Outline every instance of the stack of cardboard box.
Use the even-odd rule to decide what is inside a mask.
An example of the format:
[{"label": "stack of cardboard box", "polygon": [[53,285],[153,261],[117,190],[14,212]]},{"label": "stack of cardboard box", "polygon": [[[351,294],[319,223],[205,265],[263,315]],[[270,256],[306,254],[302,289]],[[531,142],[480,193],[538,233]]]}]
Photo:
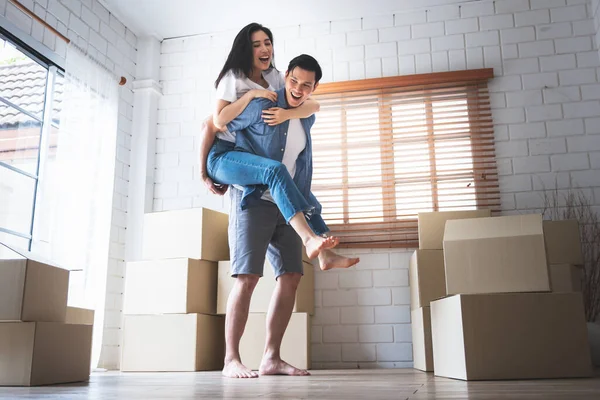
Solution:
[{"label": "stack of cardboard box", "polygon": [[419,249],[414,252],[410,261],[409,271],[411,302],[411,312],[414,368],[424,371],[434,371],[431,332],[431,317],[430,302],[446,295],[446,289],[443,248],[443,238],[446,221],[450,219],[478,218],[491,217],[490,210],[476,210],[474,211],[437,212],[418,213]]},{"label": "stack of cardboard box", "polygon": [[34,256],[29,252],[13,249],[0,243],[0,386],[29,386],[86,381],[90,376],[93,311],[67,307],[67,301],[69,281],[69,271],[55,266]]},{"label": "stack of cardboard box", "polygon": [[[544,232],[554,228],[559,236],[568,237],[563,228],[548,225],[545,230],[540,214],[468,219],[450,219],[446,221],[443,242],[446,297],[431,302],[431,330],[435,375],[466,380],[559,378],[590,376],[591,365],[581,292],[552,293]],[[548,245],[548,255],[555,250]],[[572,246],[578,246],[578,241],[572,241]]]},{"label": "stack of cardboard box", "polygon": [[[223,368],[224,350],[224,316],[228,297],[235,281],[230,275],[227,215],[207,209],[198,208],[147,214],[144,218],[142,260],[127,263],[124,298],[124,321],[121,371],[186,371],[217,370]],[[314,314],[314,270],[305,253],[304,258],[304,275],[298,289],[294,311],[283,340],[281,353],[285,360],[301,368],[310,368],[310,315]],[[248,321],[240,345],[240,353],[246,367],[258,369],[264,348],[266,335],[266,313],[276,283],[271,266],[266,262],[263,275],[253,294]]]},{"label": "stack of cardboard box", "polygon": [[[304,268],[304,274],[297,289],[296,300],[292,316],[282,342],[281,355],[284,360],[299,368],[307,369],[311,368],[310,331],[310,316],[314,314],[314,268],[305,253],[303,258]],[[266,315],[276,282],[272,267],[266,260],[262,277],[256,287],[251,300],[249,318],[240,345],[240,354],[243,362],[248,368],[255,369],[259,368],[265,346],[266,332]],[[225,314],[228,296],[234,286],[234,279],[230,275],[230,262],[219,262],[217,314]]]},{"label": "stack of cardboard box", "polygon": [[124,314],[121,371],[201,371],[222,369],[224,356],[224,317],[216,315],[218,261],[230,259],[227,237],[228,218],[226,214],[203,208],[190,209],[146,214],[144,218],[142,260],[127,263],[124,297]]}]

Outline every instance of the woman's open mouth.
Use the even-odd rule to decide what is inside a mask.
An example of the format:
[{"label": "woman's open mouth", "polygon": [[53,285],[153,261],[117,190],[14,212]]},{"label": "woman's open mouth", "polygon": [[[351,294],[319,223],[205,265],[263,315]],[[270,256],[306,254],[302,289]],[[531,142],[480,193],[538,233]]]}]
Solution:
[{"label": "woman's open mouth", "polygon": [[259,57],[259,60],[263,63],[269,63],[270,59],[270,57],[268,56],[264,57]]}]

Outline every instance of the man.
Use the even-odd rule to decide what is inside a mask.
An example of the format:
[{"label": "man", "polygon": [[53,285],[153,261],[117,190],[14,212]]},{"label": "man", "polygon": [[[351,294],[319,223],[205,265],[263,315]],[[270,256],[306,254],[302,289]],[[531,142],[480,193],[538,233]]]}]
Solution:
[{"label": "man", "polygon": [[[265,252],[273,266],[277,282],[267,316],[267,333],[265,351],[259,371],[261,375],[280,374],[302,376],[310,375],[307,371],[298,369],[286,363],[280,356],[281,343],[293,309],[297,288],[303,273],[302,252],[302,240],[286,222],[275,204],[269,201],[269,195],[262,186],[245,187],[243,192],[237,189],[231,189],[231,200],[229,232],[232,276],[237,278],[228,300],[226,319],[226,354],[223,375],[228,377],[243,378],[257,377],[256,373],[243,366],[239,351],[239,344],[248,316],[250,301],[254,289],[263,272]],[[226,126],[230,132],[240,132],[236,137],[236,150],[245,151],[281,162],[286,166],[298,188],[316,209],[320,211],[320,206],[310,191],[312,175],[312,150],[310,133],[315,117],[291,120],[275,126],[268,126],[262,119],[263,110],[273,107],[273,103],[265,98],[253,100],[241,114]],[[286,74],[285,87],[278,91],[276,106],[282,108],[299,107],[315,90],[322,75],[318,62],[311,56],[301,55],[291,61]],[[340,260],[345,259],[330,252],[323,252],[322,257],[336,257]]]}]

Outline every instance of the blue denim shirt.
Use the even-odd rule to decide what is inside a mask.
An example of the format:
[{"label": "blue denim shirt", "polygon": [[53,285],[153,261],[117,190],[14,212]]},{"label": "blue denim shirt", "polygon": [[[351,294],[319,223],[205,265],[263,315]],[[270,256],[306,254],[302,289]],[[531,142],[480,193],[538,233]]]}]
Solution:
[{"label": "blue denim shirt", "polygon": [[[275,92],[279,95],[276,103],[264,98],[253,99],[242,113],[227,125],[229,132],[239,132],[236,136],[236,151],[245,151],[281,162],[286,146],[289,121],[271,127],[263,121],[262,114],[263,110],[274,107],[288,108],[285,96],[285,87]],[[306,147],[298,156],[294,181],[309,204],[314,207],[314,213],[321,214],[321,206],[311,191],[311,185],[313,169],[312,160],[312,144],[310,130],[315,121],[315,115],[300,120],[306,135]],[[264,185],[254,185],[244,187],[241,205],[243,209],[259,200],[268,187]]]}]

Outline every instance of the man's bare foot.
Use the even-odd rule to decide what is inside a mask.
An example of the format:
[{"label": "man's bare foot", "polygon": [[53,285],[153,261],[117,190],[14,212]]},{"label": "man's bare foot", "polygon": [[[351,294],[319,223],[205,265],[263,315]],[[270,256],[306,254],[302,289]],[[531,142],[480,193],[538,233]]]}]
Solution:
[{"label": "man's bare foot", "polygon": [[308,371],[296,368],[285,362],[279,359],[263,359],[263,360],[259,369],[259,375],[278,375],[301,376],[309,376],[310,374]]},{"label": "man's bare foot", "polygon": [[333,248],[339,244],[339,239],[336,237],[326,237],[314,236],[308,240],[305,244],[307,254],[310,259],[317,257],[322,250]]},{"label": "man's bare foot", "polygon": [[358,263],[361,260],[358,258],[350,258],[339,255],[330,250],[323,250],[319,255],[320,268],[324,271],[336,268],[348,268]]},{"label": "man's bare foot", "polygon": [[222,372],[223,376],[231,378],[257,378],[258,374],[245,367],[240,361],[233,360],[226,363]]}]

